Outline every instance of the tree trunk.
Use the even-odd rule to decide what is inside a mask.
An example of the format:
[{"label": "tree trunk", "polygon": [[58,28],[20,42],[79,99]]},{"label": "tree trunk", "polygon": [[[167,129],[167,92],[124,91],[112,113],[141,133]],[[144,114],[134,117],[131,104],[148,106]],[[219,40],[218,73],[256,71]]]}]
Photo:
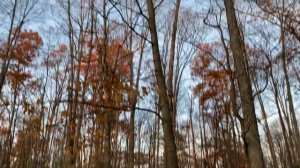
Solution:
[{"label": "tree trunk", "polygon": [[274,91],[274,95],[276,106],[278,110],[280,124],[282,129],[283,139],[284,137],[284,142],[286,150],[287,156],[286,156],[288,160],[289,164],[293,164],[293,160],[292,155],[290,149],[290,140],[289,142],[288,137],[284,121],[282,115],[281,108],[280,110],[279,99],[278,101],[279,96],[277,84],[273,76],[272,71],[271,62],[269,61],[270,68],[271,74],[270,73],[271,80],[273,87]]},{"label": "tree trunk", "polygon": [[[300,148],[300,136],[299,129],[295,112],[292,95],[291,92],[291,88],[288,73],[286,58],[286,49],[285,38],[284,21],[284,17],[282,13],[281,23],[280,25],[281,29],[281,33],[282,41],[281,40],[282,46],[282,51],[281,56],[282,66],[284,74],[285,83],[286,83],[287,98],[289,110],[291,118],[291,122],[293,129],[293,134],[294,143],[296,147],[296,151],[295,155],[297,156],[296,159],[297,164],[300,164],[300,154],[299,156]],[[282,1],[283,5],[283,11],[285,7],[284,1]]]},{"label": "tree trunk", "polygon": [[229,31],[230,39],[230,43],[234,58],[234,61],[236,69],[236,75],[240,92],[242,110],[244,119],[242,125],[243,138],[245,147],[245,151],[247,156],[248,162],[250,168],[263,168],[265,167],[262,150],[260,142],[258,128],[256,120],[256,116],[254,106],[254,102],[252,92],[251,82],[250,77],[247,72],[246,61],[245,62],[246,53],[243,47],[243,42],[241,38],[241,33],[238,26],[236,17],[235,13],[234,4],[233,0],[224,0],[225,5],[227,18],[227,22]]},{"label": "tree trunk", "polygon": [[[176,37],[177,29],[178,19],[180,4],[181,0],[176,0],[176,4],[173,23],[172,28],[171,39],[171,43],[170,54],[168,70],[167,83],[168,94],[169,98],[171,114],[173,122],[173,123],[176,123],[176,107],[175,109],[176,103],[174,98],[173,81],[174,63],[175,53]],[[174,128],[173,128],[175,131],[175,124],[173,124]]]},{"label": "tree trunk", "polygon": [[151,42],[154,65],[158,91],[159,97],[159,102],[162,113],[163,125],[164,138],[165,146],[166,151],[165,152],[167,156],[166,159],[165,164],[166,168],[178,168],[177,147],[176,149],[175,139],[173,131],[173,127],[170,108],[168,98],[164,77],[161,65],[161,59],[159,49],[157,33],[156,27],[155,12],[154,5],[152,1],[153,0],[147,0],[147,4],[148,12],[149,16],[148,21],[151,37]]},{"label": "tree trunk", "polygon": [[68,36],[69,40],[70,56],[70,72],[68,96],[68,113],[67,134],[67,150],[68,166],[72,167],[72,168],[76,166],[76,159],[75,144],[75,140],[76,116],[76,109],[74,101],[74,95],[73,91],[74,87],[74,80],[75,76],[74,69],[75,65],[74,60],[75,60],[74,49],[74,43],[73,32],[74,34],[71,18],[71,4],[70,0],[68,0],[67,3],[68,26]]},{"label": "tree trunk", "polygon": [[196,168],[200,167],[199,166],[197,160],[196,145],[196,140],[194,131],[194,127],[192,114],[194,109],[193,108],[193,97],[191,97],[190,104],[190,111],[189,109],[190,116],[189,114],[190,120],[191,133],[192,139],[192,148],[193,156],[192,154],[194,164],[192,165]]},{"label": "tree trunk", "polygon": [[231,121],[231,128],[233,135],[233,145],[234,153],[230,155],[233,156],[233,165],[236,166],[238,165],[237,156],[236,140],[234,124],[233,116],[234,116],[239,119],[240,123],[241,122],[241,118],[238,112],[237,98],[236,98],[237,96],[235,84],[234,74],[231,67],[230,60],[230,55],[229,50],[225,42],[225,40],[222,28],[220,27],[222,26],[219,26],[217,27],[220,33],[221,40],[226,56],[226,65],[227,69],[230,73],[230,79],[229,77],[230,87],[230,103],[232,110],[233,114],[229,114],[229,117]]},{"label": "tree trunk", "polygon": [[[267,113],[264,106],[262,98],[260,94],[258,94],[258,98],[262,113],[262,115],[265,125],[265,130],[267,139],[269,146],[271,156],[272,160],[273,167],[276,168],[278,167],[276,156],[275,152],[274,145],[272,138],[271,131],[270,133],[269,125],[267,119]],[[254,83],[257,93],[258,91],[258,86],[255,84]]]},{"label": "tree trunk", "polygon": [[[136,94],[131,95],[134,96],[133,99],[131,111],[130,117],[129,132],[129,147],[128,145],[129,151],[129,167],[127,168],[133,168],[134,166],[134,142],[135,144],[134,137],[135,117],[135,108],[137,101],[138,95]],[[139,87],[139,83],[141,72],[141,68],[143,57],[144,48],[145,44],[145,40],[143,39],[141,39],[141,51],[140,56],[137,73],[137,77],[135,85],[135,88],[138,89]],[[133,83],[133,74],[131,74],[131,79]],[[133,73],[133,69],[132,68],[131,73]],[[133,64],[131,67],[133,68]]]}]

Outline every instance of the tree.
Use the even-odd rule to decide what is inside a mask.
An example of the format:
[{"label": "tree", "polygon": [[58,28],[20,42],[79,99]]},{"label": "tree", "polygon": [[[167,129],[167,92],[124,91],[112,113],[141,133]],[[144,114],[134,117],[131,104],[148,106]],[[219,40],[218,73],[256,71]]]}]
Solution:
[{"label": "tree", "polygon": [[7,9],[11,19],[6,42],[5,52],[2,62],[0,77],[0,94],[2,93],[2,89],[5,82],[6,74],[10,65],[13,50],[14,50],[17,40],[18,42],[19,35],[25,22],[25,20],[32,11],[34,8],[37,2],[37,0],[28,0],[20,2],[19,0],[14,0],[11,4],[6,2],[1,2],[1,8]]},{"label": "tree", "polygon": [[1,167],[105,167],[109,168],[160,167],[222,167],[226,168],[237,167],[297,167],[299,163],[299,127],[298,122],[300,83],[299,54],[299,8],[300,4],[297,0],[261,1],[209,1],[189,2],[178,0],[144,0],[61,0],[49,1],[27,0],[1,0],[0,5],[0,162]]},{"label": "tree", "polygon": [[155,9],[152,0],[148,0],[147,3],[148,14],[149,16],[148,21],[151,38],[151,42],[153,58],[154,64],[155,74],[157,82],[158,93],[159,97],[159,102],[162,113],[164,137],[165,147],[166,152],[165,150],[166,159],[165,163],[166,167],[170,167],[177,168],[178,166],[177,150],[175,140],[173,129],[173,124],[171,114],[171,110],[168,98],[166,85],[165,82],[163,73],[161,65],[161,59],[159,50],[157,32],[156,28]]},{"label": "tree", "polygon": [[[37,32],[24,30],[19,33],[19,37],[14,46],[11,50],[10,61],[9,65],[6,70],[6,74],[7,81],[10,86],[13,93],[13,107],[8,119],[8,126],[6,136],[5,144],[6,148],[3,155],[1,159],[1,164],[5,167],[10,167],[11,163],[11,159],[13,147],[13,142],[15,135],[15,131],[17,126],[16,124],[18,113],[17,105],[18,95],[23,87],[29,85],[27,84],[31,82],[28,80],[32,77],[32,73],[27,69],[36,58],[38,49],[40,48],[43,42],[41,38]],[[4,43],[0,48],[0,58],[6,60],[7,58],[7,44]],[[27,100],[24,100],[24,111],[31,111],[32,113],[33,108],[28,102]]]},{"label": "tree", "polygon": [[227,21],[230,38],[230,43],[233,54],[235,67],[236,67],[236,75],[238,83],[240,93],[242,110],[243,112],[242,131],[246,154],[248,159],[248,163],[251,168],[261,168],[265,167],[263,158],[263,154],[261,146],[260,141],[254,105],[251,82],[249,74],[247,70],[248,63],[246,57],[247,57],[244,46],[245,46],[241,36],[242,35],[239,29],[235,12],[234,4],[234,0],[228,0],[224,2],[226,10]]},{"label": "tree", "polygon": [[[177,31],[177,27],[179,15],[179,12],[181,0],[176,0],[176,5],[174,13],[174,17],[172,26],[171,39],[170,54],[168,66],[167,83],[166,81],[167,85],[169,100],[170,104],[171,112],[173,123],[176,123],[176,106],[175,97],[174,93],[175,91],[173,87],[173,79],[174,69],[175,53],[176,39]],[[175,125],[173,125],[174,127],[175,129]]]}]

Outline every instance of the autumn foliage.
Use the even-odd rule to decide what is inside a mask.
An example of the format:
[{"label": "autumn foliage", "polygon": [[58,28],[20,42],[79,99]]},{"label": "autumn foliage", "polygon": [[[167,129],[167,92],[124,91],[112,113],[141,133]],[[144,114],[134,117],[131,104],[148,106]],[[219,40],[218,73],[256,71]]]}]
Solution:
[{"label": "autumn foliage", "polygon": [[[83,55],[81,64],[77,67],[79,68],[80,66],[81,71],[85,72],[89,69],[92,73],[89,75],[94,76],[97,71],[99,71],[99,69],[103,63],[108,67],[107,71],[112,74],[124,76],[122,77],[129,77],[130,73],[130,69],[132,57],[132,53],[129,52],[125,49],[120,40],[115,40],[107,45],[108,46],[104,46],[103,41],[99,40],[98,42],[94,42],[93,46],[94,46],[92,50],[86,55]],[[105,54],[106,56],[103,55]]]},{"label": "autumn foliage", "polygon": [[299,2],[295,0],[272,1],[268,0],[246,1],[227,0],[221,1],[191,1],[175,0],[171,1],[139,0],[54,0],[50,1],[28,0],[0,0],[0,168],[151,168],[175,168],[179,167],[200,168],[282,168],[295,168],[300,166],[299,100],[300,96],[300,37]]},{"label": "autumn foliage", "polygon": [[[33,32],[32,30],[25,30],[16,35],[17,36],[18,36],[17,40],[15,41],[15,45],[12,47],[10,64],[8,68],[10,69],[7,73],[7,77],[9,81],[14,82],[18,82],[22,83],[27,79],[31,77],[31,73],[26,70],[26,67],[29,66],[34,59],[37,59],[38,51],[38,49],[42,46],[43,42],[41,38],[37,32]],[[6,54],[10,51],[7,51],[7,45],[5,42],[0,48],[0,58],[3,59],[9,56]]]},{"label": "autumn foliage", "polygon": [[192,69],[192,74],[196,77],[201,77],[200,82],[195,86],[194,90],[194,94],[200,96],[201,103],[204,103],[209,100],[213,99],[217,101],[223,101],[227,98],[223,96],[229,93],[229,76],[231,72],[225,68],[225,61],[226,61],[224,52],[222,51],[222,47],[220,43],[204,43],[206,44],[201,44],[197,46],[198,50],[197,49],[197,54],[193,59],[191,67]]}]

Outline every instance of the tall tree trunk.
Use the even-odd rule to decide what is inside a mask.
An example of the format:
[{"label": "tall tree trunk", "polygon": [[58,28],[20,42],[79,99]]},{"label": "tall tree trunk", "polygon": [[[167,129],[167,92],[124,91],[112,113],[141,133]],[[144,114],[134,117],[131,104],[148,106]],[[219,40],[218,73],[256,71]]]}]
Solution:
[{"label": "tall tree trunk", "polygon": [[74,33],[72,24],[71,15],[71,4],[70,0],[68,0],[67,3],[68,26],[68,36],[69,40],[70,56],[70,76],[69,81],[68,102],[68,113],[67,134],[67,153],[68,163],[67,161],[68,166],[72,167],[72,168],[76,166],[76,160],[75,143],[75,130],[76,120],[75,116],[76,110],[74,100],[74,93],[73,95],[75,73],[74,72],[75,63],[74,62],[75,58],[74,51],[74,42],[73,33]]},{"label": "tall tree trunk", "polygon": [[[138,95],[136,94],[131,95],[134,96],[133,99],[131,111],[130,117],[129,132],[129,147],[128,145],[129,151],[129,164],[128,168],[133,168],[134,166],[134,143],[135,145],[134,137],[135,119],[135,108],[137,101]],[[141,50],[139,62],[138,64],[137,77],[135,85],[135,89],[138,89],[139,87],[139,83],[141,72],[141,68],[143,57],[144,48],[145,44],[146,41],[143,39],[141,39]],[[133,74],[131,75],[131,80],[133,80]],[[131,73],[134,73],[133,72],[133,69],[131,69]],[[133,65],[131,67],[133,68]]]},{"label": "tall tree trunk", "polygon": [[[300,154],[299,156],[300,148],[300,136],[299,129],[295,112],[292,95],[291,92],[291,88],[288,73],[286,58],[286,49],[285,38],[284,17],[283,15],[285,14],[282,14],[280,28],[281,28],[282,50],[281,54],[282,66],[284,74],[284,77],[286,85],[287,97],[288,105],[291,118],[291,122],[293,129],[293,137],[294,143],[296,147],[296,151],[295,155],[298,157],[294,158],[297,160],[297,164],[299,164],[300,166]],[[284,0],[282,1],[283,5],[283,12],[285,8]]]},{"label": "tall tree trunk", "polygon": [[230,103],[232,110],[233,114],[229,114],[229,117],[231,121],[231,128],[233,135],[233,144],[234,152],[231,156],[235,157],[233,158],[234,164],[236,167],[238,164],[237,157],[236,142],[236,138],[234,124],[233,116],[234,116],[239,119],[240,123],[241,122],[241,118],[238,112],[237,97],[236,89],[235,84],[234,74],[231,67],[230,60],[230,55],[229,50],[225,42],[225,40],[222,28],[220,27],[222,26],[218,26],[217,28],[219,31],[221,39],[222,45],[224,49],[226,56],[226,65],[227,69],[230,73],[230,79],[229,77],[230,87]]},{"label": "tall tree trunk", "polygon": [[243,117],[242,129],[246,155],[247,155],[248,163],[250,168],[263,168],[265,167],[262,150],[260,142],[259,135],[254,106],[254,102],[252,92],[251,82],[250,77],[247,72],[246,61],[245,62],[246,53],[243,47],[244,42],[243,42],[241,37],[241,33],[238,26],[234,6],[234,0],[225,0],[224,2],[226,10],[228,29],[229,29],[230,41],[231,48],[233,53],[237,79],[240,92],[242,110],[244,119]]},{"label": "tall tree trunk", "polygon": [[[262,115],[265,125],[265,130],[268,144],[269,144],[270,153],[271,153],[272,162],[272,166],[275,168],[279,167],[278,166],[275,152],[274,145],[272,138],[271,131],[270,133],[269,125],[267,119],[267,115],[262,98],[260,94],[257,94],[262,113]],[[258,92],[258,88],[257,84],[254,83],[257,93]]]},{"label": "tall tree trunk", "polygon": [[270,60],[269,61],[270,69],[271,73],[270,74],[272,85],[273,85],[274,95],[276,106],[278,110],[279,119],[282,130],[283,138],[284,138],[284,142],[286,150],[287,156],[286,156],[288,160],[288,164],[293,164],[293,160],[290,147],[290,140],[289,142],[288,137],[285,125],[282,114],[280,107],[279,98],[279,93],[277,84],[273,76],[272,68]]},{"label": "tall tree trunk", "polygon": [[193,106],[194,105],[193,102],[193,97],[191,97],[190,104],[189,114],[191,115],[189,115],[190,121],[191,132],[192,140],[192,148],[193,156],[192,154],[194,164],[192,165],[196,168],[200,167],[199,166],[197,160],[196,145],[196,140],[194,131],[194,127],[192,114],[194,109]]},{"label": "tall tree trunk", "polygon": [[162,114],[164,138],[165,146],[166,151],[165,152],[167,156],[166,159],[165,164],[166,168],[178,168],[177,147],[176,149],[175,138],[174,136],[172,118],[170,113],[170,109],[165,81],[162,69],[161,59],[159,49],[157,33],[156,26],[155,12],[154,5],[152,0],[147,0],[148,15],[149,15],[148,21],[151,37],[151,42],[154,65],[158,91],[159,97],[159,102]]},{"label": "tall tree trunk", "polygon": [[[178,20],[180,5],[181,0],[176,0],[176,5],[174,14],[174,18],[172,27],[171,38],[171,43],[170,54],[168,70],[167,83],[168,94],[169,98],[171,113],[173,123],[176,123],[176,107],[175,109],[176,104],[174,96],[173,84],[173,80],[174,64],[176,40],[177,28]],[[173,128],[175,131],[175,126],[177,125],[173,124],[174,128]]]}]

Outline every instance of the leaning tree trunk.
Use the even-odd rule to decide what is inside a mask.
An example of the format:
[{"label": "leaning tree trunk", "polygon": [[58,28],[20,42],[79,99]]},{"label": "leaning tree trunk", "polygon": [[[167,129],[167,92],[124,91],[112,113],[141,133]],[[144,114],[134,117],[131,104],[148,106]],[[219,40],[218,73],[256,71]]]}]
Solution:
[{"label": "leaning tree trunk", "polygon": [[166,168],[178,168],[177,147],[176,149],[175,139],[174,135],[173,130],[172,118],[170,113],[170,109],[165,81],[161,65],[161,59],[159,50],[157,32],[156,28],[155,13],[154,5],[152,1],[153,0],[147,0],[147,5],[149,17],[148,20],[149,28],[151,36],[151,42],[153,58],[156,78],[159,97],[159,102],[162,114],[164,138],[166,159],[165,164]]},{"label": "leaning tree trunk", "polygon": [[[270,152],[272,160],[272,167],[277,168],[278,168],[278,167],[274,145],[271,133],[269,126],[269,124],[267,120],[267,113],[262,99],[261,94],[256,95],[258,96],[259,104],[261,108],[262,114],[263,119],[265,124],[265,132],[267,140],[269,147]],[[258,88],[257,84],[254,84],[257,92],[258,92]]]},{"label": "leaning tree trunk", "polygon": [[[291,86],[289,77],[288,72],[287,62],[286,45],[284,25],[284,17],[282,13],[280,26],[281,30],[281,44],[282,49],[281,56],[282,66],[284,74],[284,78],[286,86],[287,96],[288,105],[291,118],[291,121],[293,129],[293,138],[295,146],[296,152],[296,160],[297,164],[300,164],[300,154],[299,156],[300,148],[300,136],[298,124],[296,116],[295,107],[294,109],[293,99],[291,91]],[[283,5],[283,11],[285,7],[284,1],[282,1]]]},{"label": "leaning tree trunk", "polygon": [[252,92],[251,82],[249,74],[247,73],[245,57],[246,57],[246,53],[243,47],[244,43],[241,37],[241,33],[238,26],[236,17],[235,13],[234,4],[233,0],[224,0],[225,5],[227,18],[227,22],[229,31],[230,39],[230,43],[234,58],[234,61],[236,69],[236,75],[238,83],[240,94],[241,100],[241,104],[244,118],[242,122],[242,128],[244,144],[249,166],[251,168],[263,168],[265,167],[262,150],[260,142],[258,128],[256,120],[256,117]]}]

